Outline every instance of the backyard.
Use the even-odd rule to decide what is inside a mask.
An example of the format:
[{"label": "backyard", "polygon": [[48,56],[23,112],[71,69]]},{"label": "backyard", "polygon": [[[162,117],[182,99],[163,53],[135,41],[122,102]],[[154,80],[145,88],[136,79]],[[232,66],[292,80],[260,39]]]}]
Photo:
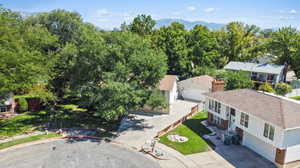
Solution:
[{"label": "backyard", "polygon": [[[207,117],[207,112],[203,111],[202,111],[191,118],[185,121],[180,125],[168,133],[160,137],[160,143],[162,143],[176,150],[185,155],[203,152],[208,151],[213,144],[209,141],[202,138],[203,135],[211,133],[211,131],[201,124],[201,121],[205,120]],[[185,142],[173,142],[168,139],[168,135],[176,135],[183,136],[189,139]]]}]

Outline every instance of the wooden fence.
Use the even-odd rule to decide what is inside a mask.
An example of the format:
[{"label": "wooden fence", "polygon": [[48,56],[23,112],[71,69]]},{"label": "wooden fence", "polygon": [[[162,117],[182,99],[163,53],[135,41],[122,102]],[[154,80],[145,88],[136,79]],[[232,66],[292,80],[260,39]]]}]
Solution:
[{"label": "wooden fence", "polygon": [[168,126],[165,128],[158,132],[157,133],[156,137],[159,137],[165,134],[175,128],[183,122],[192,116],[196,113],[197,113],[199,109],[197,104],[196,106],[195,106],[191,108],[191,112],[181,118]]}]

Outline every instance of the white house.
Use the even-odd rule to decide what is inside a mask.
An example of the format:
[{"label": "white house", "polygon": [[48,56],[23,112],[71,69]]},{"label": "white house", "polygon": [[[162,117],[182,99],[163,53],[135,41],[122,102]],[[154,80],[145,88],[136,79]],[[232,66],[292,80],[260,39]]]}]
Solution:
[{"label": "white house", "polygon": [[245,62],[238,62],[230,61],[224,68],[225,70],[240,71],[247,72],[253,81],[260,83],[268,82],[274,84],[278,83],[279,82],[285,81],[287,70],[284,65],[266,64],[260,64]]},{"label": "white house", "polygon": [[159,89],[165,97],[165,100],[168,106],[168,110],[167,108],[168,113],[170,113],[172,106],[172,105],[176,100],[178,96],[177,84],[178,78],[176,75],[165,75],[164,78],[161,79],[159,83]]},{"label": "white house", "polygon": [[189,100],[200,102],[204,102],[205,100],[205,96],[202,94],[212,92],[212,83],[215,79],[213,77],[206,75],[201,75],[203,76],[199,76],[180,81],[181,82],[178,82],[179,93],[183,99],[188,100]]},{"label": "white house", "polygon": [[271,161],[275,163],[280,167],[300,166],[300,102],[283,97],[273,95],[248,89],[240,89],[242,90],[237,90],[208,93],[206,95],[206,108],[208,112],[208,123],[217,125],[220,129],[228,130],[228,133],[237,134],[242,138],[241,143]]}]

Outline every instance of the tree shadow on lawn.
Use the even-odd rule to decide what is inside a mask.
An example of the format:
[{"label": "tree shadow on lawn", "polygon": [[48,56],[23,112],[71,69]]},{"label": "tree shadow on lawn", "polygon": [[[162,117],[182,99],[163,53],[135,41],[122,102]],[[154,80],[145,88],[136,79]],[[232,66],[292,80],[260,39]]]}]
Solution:
[{"label": "tree shadow on lawn", "polygon": [[192,118],[190,119],[189,119],[183,122],[182,124],[189,128],[191,130],[198,135],[205,141],[206,141],[207,144],[214,149],[215,147],[215,145],[208,139],[203,138],[203,136],[211,133],[211,131],[203,125],[202,124],[201,122],[207,119],[205,118],[198,119]]}]

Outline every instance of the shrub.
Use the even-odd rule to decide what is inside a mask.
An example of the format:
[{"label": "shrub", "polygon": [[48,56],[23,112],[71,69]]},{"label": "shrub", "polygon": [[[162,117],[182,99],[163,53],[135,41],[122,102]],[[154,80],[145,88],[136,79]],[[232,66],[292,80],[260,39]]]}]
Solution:
[{"label": "shrub", "polygon": [[288,84],[281,82],[278,84],[277,83],[275,90],[276,94],[284,96],[285,95],[288,93],[292,92],[292,87]]},{"label": "shrub", "polygon": [[248,74],[244,72],[240,72],[226,71],[225,76],[224,74],[225,90],[226,90],[244,89],[245,88],[253,88],[253,86],[254,86],[252,81]]},{"label": "shrub", "polygon": [[19,107],[19,111],[22,112],[28,111],[28,104],[26,99],[24,98],[20,98],[18,99]]},{"label": "shrub", "polygon": [[275,91],[269,83],[265,83],[261,85],[260,85],[258,89],[259,90],[265,92],[275,93]]}]

